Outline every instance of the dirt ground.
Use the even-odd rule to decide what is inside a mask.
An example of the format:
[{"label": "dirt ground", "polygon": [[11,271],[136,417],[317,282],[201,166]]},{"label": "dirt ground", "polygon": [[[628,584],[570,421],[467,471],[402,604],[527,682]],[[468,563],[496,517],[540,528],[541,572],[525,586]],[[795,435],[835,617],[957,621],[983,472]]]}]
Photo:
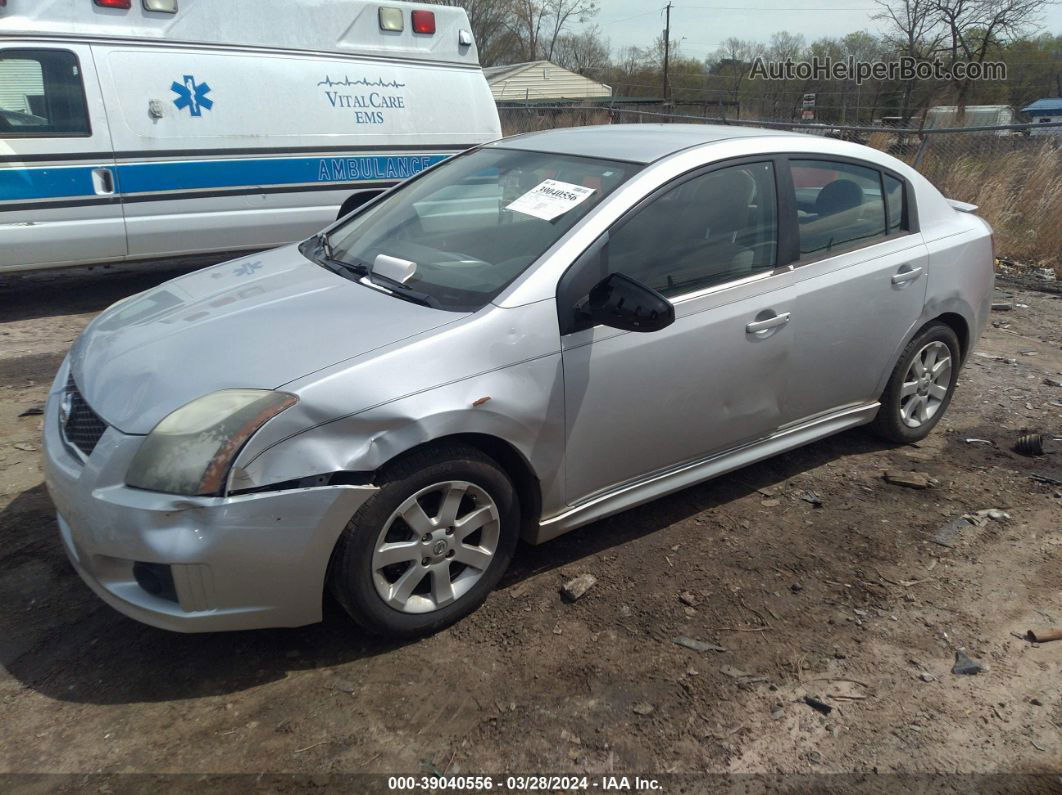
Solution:
[{"label": "dirt ground", "polygon": [[[577,773],[1062,773],[1062,642],[1037,645],[1023,639],[1026,629],[1062,625],[1062,451],[1033,460],[1011,451],[1021,427],[1062,431],[1062,389],[1044,378],[1062,379],[1062,300],[1056,295],[1003,288],[1014,309],[997,313],[962,375],[956,398],[939,428],[922,444],[890,449],[863,431],[849,432],[589,526],[539,548],[523,547],[502,585],[474,616],[434,637],[402,646],[362,636],[333,604],[324,623],[300,629],[190,636],[167,633],[124,618],[94,597],[64,559],[38,459],[41,417],[19,415],[42,404],[51,378],[75,335],[105,305],[174,274],[144,271],[123,274],[67,274],[0,280],[0,773],[186,772]],[[980,518],[950,539],[934,537],[952,518],[989,509],[1004,510],[1010,518]],[[568,577],[592,573],[598,584],[573,605],[562,601],[558,589]],[[886,469],[927,475],[932,487],[915,489],[885,482]],[[988,670],[962,677],[951,670],[960,646]],[[718,645],[721,650],[698,652],[674,643],[680,635]],[[826,715],[804,702],[816,696],[832,710]]]}]

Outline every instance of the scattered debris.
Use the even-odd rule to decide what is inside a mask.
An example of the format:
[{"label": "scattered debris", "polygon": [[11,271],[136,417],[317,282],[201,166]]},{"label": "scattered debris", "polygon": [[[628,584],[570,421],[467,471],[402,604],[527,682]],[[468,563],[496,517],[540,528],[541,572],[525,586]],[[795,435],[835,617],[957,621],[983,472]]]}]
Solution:
[{"label": "scattered debris", "polygon": [[968,444],[986,444],[991,445],[995,444],[990,440],[977,438],[967,438],[963,441]]},{"label": "scattered debris", "polygon": [[802,493],[799,498],[804,501],[807,502],[816,508],[822,507],[823,502],[820,496],[816,492],[808,490]]},{"label": "scattered debris", "polygon": [[811,695],[806,695],[803,700],[805,704],[806,704],[822,714],[827,715],[831,714],[833,710],[832,706]]},{"label": "scattered debris", "polygon": [[352,682],[348,680],[340,678],[333,678],[330,684],[330,688],[339,692],[349,694],[353,694],[357,689],[356,685]]},{"label": "scattered debris", "polygon": [[919,676],[922,681],[927,683],[935,681],[935,677],[930,673],[926,671],[922,671]]},{"label": "scattered debris", "polygon": [[1050,476],[1043,473],[1031,473],[1029,476],[1032,480],[1050,485],[1062,486],[1062,479]]},{"label": "scattered debris", "polygon": [[720,667],[720,672],[729,677],[734,679],[766,681],[763,677],[759,677],[755,674],[746,671],[737,667],[728,665]]},{"label": "scattered debris", "polygon": [[716,652],[725,652],[729,651],[725,647],[712,643],[695,639],[685,636],[674,638],[672,642],[680,646],[699,652],[715,651]]},{"label": "scattered debris", "polygon": [[790,590],[794,593],[798,593],[803,590],[803,586],[800,582],[795,582],[790,585]]},{"label": "scattered debris", "polygon": [[653,713],[655,709],[652,705],[646,702],[640,702],[632,705],[632,711],[639,715],[647,716]]},{"label": "scattered debris", "polygon": [[894,470],[888,470],[882,475],[885,481],[892,484],[914,489],[926,489],[931,487],[932,483],[932,479],[926,474],[917,472],[902,472]]},{"label": "scattered debris", "polygon": [[934,543],[944,547],[953,548],[955,545],[955,541],[963,531],[976,525],[965,516],[961,516],[951,520],[940,528],[930,540]]},{"label": "scattered debris", "polygon": [[1010,311],[1013,309],[1013,305],[1011,303],[1003,302],[993,302],[991,305],[991,311]]},{"label": "scattered debris", "polygon": [[994,508],[977,511],[976,516],[989,519],[993,521],[1002,522],[1010,521],[1011,517],[1010,514],[1000,509]]},{"label": "scattered debris", "polygon": [[762,499],[760,503],[762,507],[776,507],[780,504],[780,500],[775,498]]},{"label": "scattered debris", "polygon": [[21,451],[30,452],[34,452],[38,450],[38,448],[36,445],[26,442],[18,442],[13,444],[13,447]]},{"label": "scattered debris", "polygon": [[1027,637],[1031,642],[1038,643],[1042,643],[1059,640],[1062,640],[1062,627],[1055,627],[1041,630],[1035,630],[1031,629],[1027,630]]},{"label": "scattered debris", "polygon": [[1050,377],[1046,377],[1043,379],[1043,383],[1048,386],[1055,387],[1062,387],[1062,380]]},{"label": "scattered debris", "polygon": [[685,591],[680,593],[678,597],[681,602],[691,607],[697,607],[698,601],[695,595],[688,591]]},{"label": "scattered debris", "polygon": [[561,729],[560,736],[561,740],[568,742],[575,745],[581,745],[581,739],[576,735],[566,729]]},{"label": "scattered debris", "polygon": [[597,579],[591,574],[583,574],[565,583],[562,589],[563,596],[570,602],[574,602],[581,598],[597,583]]},{"label": "scattered debris", "polygon": [[1043,434],[1027,432],[1020,435],[1014,447],[1015,451],[1021,454],[1029,456],[1040,456],[1044,454],[1044,439]]},{"label": "scattered debris", "polygon": [[44,414],[44,410],[43,406],[35,406],[27,409],[18,415],[20,417],[39,416]]},{"label": "scattered debris", "polygon": [[784,708],[778,705],[770,714],[770,718],[773,720],[778,720],[784,717]]},{"label": "scattered debris", "polygon": [[960,649],[955,652],[955,663],[952,668],[952,673],[958,675],[975,675],[985,671],[985,667],[980,663],[967,655],[963,649]]}]

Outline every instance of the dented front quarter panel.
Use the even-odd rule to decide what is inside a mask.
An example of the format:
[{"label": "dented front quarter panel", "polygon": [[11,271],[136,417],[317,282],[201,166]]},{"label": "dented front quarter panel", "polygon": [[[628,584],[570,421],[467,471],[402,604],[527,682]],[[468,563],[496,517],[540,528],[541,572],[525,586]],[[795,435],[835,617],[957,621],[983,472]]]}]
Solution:
[{"label": "dented front quarter panel", "polygon": [[540,482],[544,510],[557,509],[563,504],[560,475],[564,437],[563,385],[555,302],[543,301],[508,309],[489,305],[472,316],[443,329],[300,379],[281,387],[299,397],[299,404],[268,423],[241,452],[234,468],[232,489],[252,488],[340,471],[373,472],[398,455],[422,443],[460,434],[481,434],[504,440],[524,458]]}]

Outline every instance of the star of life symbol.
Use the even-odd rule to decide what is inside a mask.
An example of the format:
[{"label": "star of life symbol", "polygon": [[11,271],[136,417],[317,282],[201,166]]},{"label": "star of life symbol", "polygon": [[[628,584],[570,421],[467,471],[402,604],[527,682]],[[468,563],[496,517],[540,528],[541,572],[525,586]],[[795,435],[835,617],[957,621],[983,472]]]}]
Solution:
[{"label": "star of life symbol", "polygon": [[237,276],[251,276],[256,271],[263,267],[264,263],[260,261],[255,261],[244,263],[234,270],[233,274]]},{"label": "star of life symbol", "polygon": [[171,90],[179,96],[173,101],[175,106],[180,110],[189,107],[191,116],[200,118],[203,109],[210,110],[213,105],[213,101],[205,96],[212,90],[206,82],[196,83],[193,75],[183,75],[183,83],[174,81],[171,86]]}]

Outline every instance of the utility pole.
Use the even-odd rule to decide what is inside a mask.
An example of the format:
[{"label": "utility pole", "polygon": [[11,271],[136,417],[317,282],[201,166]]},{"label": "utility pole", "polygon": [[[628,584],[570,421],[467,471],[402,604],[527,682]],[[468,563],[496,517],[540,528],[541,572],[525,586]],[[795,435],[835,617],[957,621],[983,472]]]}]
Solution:
[{"label": "utility pole", "polygon": [[669,76],[669,60],[670,38],[670,12],[673,4],[669,1],[665,7],[666,21],[664,35],[663,87],[663,96],[665,106],[669,104],[670,95]]}]

